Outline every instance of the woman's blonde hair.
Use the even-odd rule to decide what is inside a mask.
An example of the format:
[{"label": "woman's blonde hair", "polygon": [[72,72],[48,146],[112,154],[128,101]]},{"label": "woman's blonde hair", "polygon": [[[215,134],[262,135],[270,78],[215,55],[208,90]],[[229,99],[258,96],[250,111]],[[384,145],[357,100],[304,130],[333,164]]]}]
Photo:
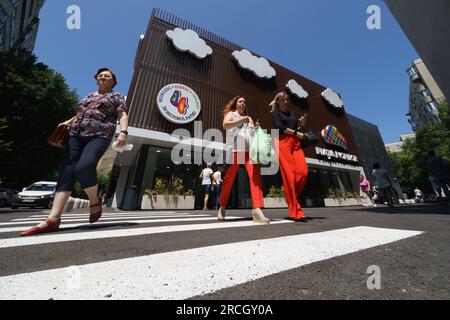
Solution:
[{"label": "woman's blonde hair", "polygon": [[281,91],[275,96],[273,100],[269,105],[270,107],[271,105],[271,111],[269,112],[272,112],[276,110],[279,110],[279,102],[280,98],[284,96],[288,96],[288,93],[285,91]]}]

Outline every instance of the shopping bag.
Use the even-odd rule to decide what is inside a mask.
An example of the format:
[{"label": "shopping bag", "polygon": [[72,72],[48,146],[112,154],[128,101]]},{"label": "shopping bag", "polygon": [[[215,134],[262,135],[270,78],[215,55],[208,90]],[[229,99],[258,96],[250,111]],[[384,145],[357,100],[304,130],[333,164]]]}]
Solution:
[{"label": "shopping bag", "polygon": [[275,157],[275,151],[272,145],[272,139],[270,134],[266,134],[261,128],[257,128],[254,136],[250,140],[250,158],[254,163],[261,164],[267,164],[273,161]]}]

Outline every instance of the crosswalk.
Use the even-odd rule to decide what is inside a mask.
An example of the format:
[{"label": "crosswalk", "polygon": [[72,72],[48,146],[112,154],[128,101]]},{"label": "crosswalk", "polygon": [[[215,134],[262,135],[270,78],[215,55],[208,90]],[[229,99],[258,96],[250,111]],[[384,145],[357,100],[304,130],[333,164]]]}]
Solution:
[{"label": "crosswalk", "polygon": [[337,257],[420,235],[421,231],[391,229],[362,226],[302,234],[266,237],[270,228],[282,228],[292,226],[294,222],[275,218],[270,225],[262,226],[255,225],[250,219],[237,216],[227,216],[227,222],[218,222],[214,215],[194,212],[168,211],[150,212],[105,212],[101,220],[92,226],[88,224],[89,214],[85,212],[65,214],[59,232],[29,237],[18,237],[18,232],[33,226],[46,217],[46,212],[0,222],[0,254],[11,257],[22,249],[37,253],[42,249],[59,248],[75,244],[80,248],[87,246],[94,241],[111,241],[120,239],[122,244],[138,237],[148,237],[160,235],[170,235],[174,237],[193,232],[197,237],[210,236],[208,232],[233,234],[234,230],[243,230],[253,235],[249,238],[218,244],[212,238],[205,241],[215,244],[190,247],[162,252],[138,255],[120,259],[100,259],[95,262],[66,265],[62,267],[44,267],[39,259],[30,259],[26,272],[13,272],[4,259],[0,259],[0,299],[183,299],[211,293],[316,262]]}]

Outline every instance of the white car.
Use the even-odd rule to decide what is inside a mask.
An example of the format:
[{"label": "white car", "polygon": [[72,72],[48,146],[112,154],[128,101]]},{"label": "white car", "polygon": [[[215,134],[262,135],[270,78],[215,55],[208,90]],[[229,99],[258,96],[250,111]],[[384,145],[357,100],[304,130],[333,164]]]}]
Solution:
[{"label": "white car", "polygon": [[54,195],[56,190],[57,182],[40,181],[35,183],[34,183],[28,187],[23,189],[21,193],[20,191],[11,204],[11,209],[16,209],[19,207],[30,207],[32,208],[37,207],[52,208]]}]

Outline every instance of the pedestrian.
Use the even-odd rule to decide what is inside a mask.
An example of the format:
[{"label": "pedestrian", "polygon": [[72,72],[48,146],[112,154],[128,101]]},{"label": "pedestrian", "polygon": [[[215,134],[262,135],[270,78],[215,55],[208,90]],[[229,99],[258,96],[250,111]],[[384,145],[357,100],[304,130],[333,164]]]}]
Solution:
[{"label": "pedestrian", "polygon": [[223,182],[222,178],[222,174],[218,167],[217,166],[216,170],[213,175],[214,195],[214,204],[215,209],[219,209],[220,205],[220,195],[222,183]]},{"label": "pedestrian", "polygon": [[376,207],[376,205],[371,196],[371,187],[370,183],[365,177],[365,176],[361,174],[360,177],[360,185],[361,189],[365,196],[364,195],[365,201],[367,203],[363,203],[363,206],[374,207]]},{"label": "pedestrian", "polygon": [[211,169],[211,165],[207,164],[205,168],[201,171],[200,178],[202,178],[202,193],[204,196],[204,202],[203,211],[208,211],[208,206],[209,196],[211,192],[213,170]]},{"label": "pedestrian", "polygon": [[388,174],[386,170],[381,168],[379,163],[374,163],[373,166],[373,171],[372,173],[376,178],[378,185],[379,189],[383,192],[384,197],[386,200],[389,207],[394,207],[394,194],[392,181]]},{"label": "pedestrian", "polygon": [[414,191],[415,195],[415,202],[418,203],[423,203],[424,199],[423,201],[423,194],[421,190],[417,187],[416,187]]},{"label": "pedestrian", "polygon": [[441,193],[441,188],[444,193],[448,203],[450,204],[450,193],[449,189],[450,185],[450,171],[447,165],[441,157],[437,156],[433,150],[431,150],[428,155],[425,165],[427,167],[429,175],[433,178],[434,182],[437,187],[440,197]]},{"label": "pedestrian", "polygon": [[74,117],[60,124],[70,125],[69,139],[63,153],[63,160],[61,166],[52,208],[48,218],[36,226],[21,233],[22,236],[58,231],[61,221],[61,217],[66,203],[74,188],[75,181],[78,180],[90,200],[90,224],[99,220],[102,214],[102,199],[98,197],[98,185],[96,173],[97,163],[110,145],[116,130],[118,120],[120,125],[120,133],[117,137],[117,147],[125,146],[127,134],[128,122],[127,109],[124,96],[112,90],[118,82],[114,72],[107,68],[100,68],[95,75],[98,87],[98,91],[91,93],[79,102],[77,113]]},{"label": "pedestrian", "polygon": [[274,99],[270,104],[272,117],[274,128],[280,130],[280,136],[275,142],[275,148],[278,153],[279,162],[283,181],[283,188],[289,211],[289,217],[295,221],[308,222],[301,207],[300,200],[301,193],[307,182],[308,176],[308,169],[302,147],[302,141],[304,134],[298,130],[305,127],[307,116],[306,114],[298,118],[288,109],[289,101],[289,97],[287,93],[283,91],[276,95]]},{"label": "pedestrian", "polygon": [[254,123],[251,117],[247,115],[246,100],[243,96],[236,96],[228,102],[224,110],[223,128],[226,129],[227,160],[230,164],[225,174],[221,188],[220,199],[220,207],[218,213],[218,220],[222,222],[225,218],[225,209],[228,203],[233,183],[239,168],[240,163],[244,164],[249,178],[250,188],[253,208],[252,212],[253,222],[260,224],[269,224],[271,220],[266,217],[261,209],[264,205],[263,190],[259,165],[252,162],[249,156],[249,137],[255,134],[255,128],[259,128],[259,122]]}]

